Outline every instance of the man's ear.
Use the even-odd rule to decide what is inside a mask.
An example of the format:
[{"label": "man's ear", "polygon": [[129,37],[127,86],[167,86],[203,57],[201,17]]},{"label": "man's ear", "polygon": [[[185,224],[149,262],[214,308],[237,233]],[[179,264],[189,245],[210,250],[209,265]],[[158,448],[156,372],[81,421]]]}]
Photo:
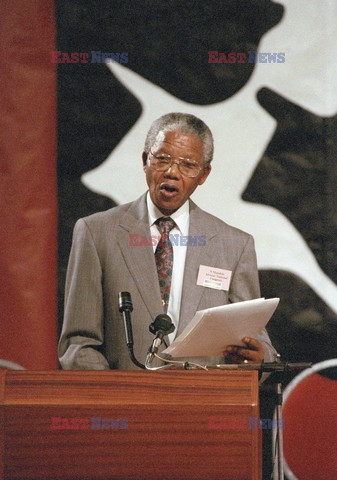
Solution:
[{"label": "man's ear", "polygon": [[147,164],[147,162],[148,154],[144,151],[142,154],[143,169],[145,169],[145,168]]},{"label": "man's ear", "polygon": [[202,185],[206,180],[211,171],[211,166],[209,163],[204,169],[203,175],[201,176],[198,182],[198,185]]}]

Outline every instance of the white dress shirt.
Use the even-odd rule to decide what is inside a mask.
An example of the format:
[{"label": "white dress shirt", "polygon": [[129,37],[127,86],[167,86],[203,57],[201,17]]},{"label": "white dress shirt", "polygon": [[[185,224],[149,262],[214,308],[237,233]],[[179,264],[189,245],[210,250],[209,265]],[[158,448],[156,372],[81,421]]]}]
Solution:
[{"label": "white dress shirt", "polygon": [[[170,216],[176,224],[170,233],[171,242],[173,247],[173,267],[170,294],[167,313],[175,326],[175,331],[168,335],[170,343],[174,340],[178,327],[180,312],[181,299],[183,284],[184,269],[187,249],[186,242],[183,241],[182,236],[187,237],[189,232],[189,203],[188,199],[181,207]],[[161,236],[158,225],[154,222],[165,215],[153,204],[149,192],[147,194],[147,204],[151,236],[157,237],[159,242]],[[153,250],[155,253],[156,247],[158,242],[153,242]]]}]

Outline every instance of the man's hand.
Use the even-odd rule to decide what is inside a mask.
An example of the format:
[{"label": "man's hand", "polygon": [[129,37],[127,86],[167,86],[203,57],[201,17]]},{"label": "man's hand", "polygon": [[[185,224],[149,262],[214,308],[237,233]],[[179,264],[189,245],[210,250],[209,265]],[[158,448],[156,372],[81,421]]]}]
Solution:
[{"label": "man's hand", "polygon": [[245,337],[241,340],[247,345],[243,346],[230,345],[225,347],[223,354],[226,358],[230,359],[232,363],[236,363],[238,364],[242,363],[246,360],[250,363],[262,363],[264,359],[264,347],[262,343],[255,339],[250,337]]}]

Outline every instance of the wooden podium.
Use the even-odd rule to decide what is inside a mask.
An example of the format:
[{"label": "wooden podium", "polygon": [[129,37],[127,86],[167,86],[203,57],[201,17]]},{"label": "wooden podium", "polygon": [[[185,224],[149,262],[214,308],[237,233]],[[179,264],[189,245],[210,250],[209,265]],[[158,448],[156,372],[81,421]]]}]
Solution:
[{"label": "wooden podium", "polygon": [[[261,479],[261,436],[258,428],[248,429],[247,417],[258,417],[258,380],[256,371],[184,371],[178,370],[155,372],[139,371],[15,371],[0,370],[0,479],[18,479],[75,479],[79,480],[108,479],[166,480],[219,479]],[[241,428],[245,421],[247,427]]]}]

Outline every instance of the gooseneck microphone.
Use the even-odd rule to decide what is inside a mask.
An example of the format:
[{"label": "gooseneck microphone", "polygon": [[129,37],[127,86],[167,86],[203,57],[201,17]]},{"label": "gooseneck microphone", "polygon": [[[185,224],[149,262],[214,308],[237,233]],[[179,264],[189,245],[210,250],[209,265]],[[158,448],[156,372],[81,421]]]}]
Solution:
[{"label": "gooseneck microphone", "polygon": [[126,342],[128,349],[129,356],[133,363],[140,368],[145,369],[145,366],[138,361],[135,356],[133,350],[133,339],[131,319],[131,312],[133,311],[133,307],[131,299],[131,296],[129,292],[119,292],[118,296],[119,310],[122,315],[124,323]]},{"label": "gooseneck microphone", "polygon": [[163,341],[163,337],[171,333],[176,329],[170,317],[166,314],[159,314],[155,319],[150,325],[149,328],[150,332],[154,334],[155,338],[148,352],[147,361],[148,362],[152,360],[154,356],[158,351],[160,346]]},{"label": "gooseneck microphone", "polygon": [[303,370],[311,367],[313,362],[302,362],[294,363],[286,361],[287,362],[273,362],[251,363],[231,364],[227,364],[207,365],[207,368],[226,370],[257,370],[261,372],[278,373],[289,372],[295,370]]}]

